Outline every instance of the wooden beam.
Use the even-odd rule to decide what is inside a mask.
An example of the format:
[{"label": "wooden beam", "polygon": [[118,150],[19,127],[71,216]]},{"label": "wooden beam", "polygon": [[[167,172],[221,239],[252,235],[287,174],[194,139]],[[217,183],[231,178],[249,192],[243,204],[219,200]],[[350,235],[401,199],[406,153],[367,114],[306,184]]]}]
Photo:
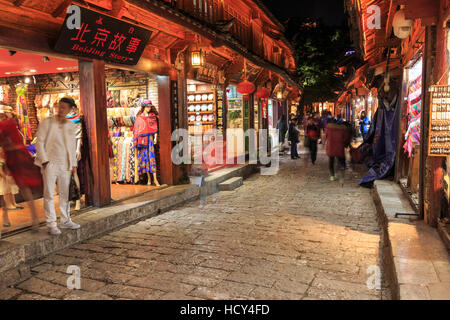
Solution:
[{"label": "wooden beam", "polygon": [[135,6],[153,13],[170,21],[176,24],[184,27],[195,33],[196,33],[210,41],[213,41],[218,39],[223,41],[226,46],[259,66],[277,73],[293,86],[299,87],[301,85],[295,82],[284,69],[276,65],[253,53],[249,52],[247,48],[242,45],[238,42],[231,39],[225,35],[208,28],[203,22],[195,18],[189,17],[181,13],[176,9],[172,8],[167,5],[155,0],[148,0],[144,1],[138,0],[127,0],[127,2]]},{"label": "wooden beam", "polygon": [[91,174],[86,175],[87,179],[87,186],[86,195],[88,204],[98,207],[102,207],[111,203],[111,189],[109,159],[108,146],[109,135],[106,110],[105,63],[99,60],[88,61],[84,60],[79,60],[79,78],[80,88],[81,108],[84,118],[89,139],[89,146]]},{"label": "wooden beam", "polygon": [[15,0],[13,4],[18,7],[22,5],[25,0]]},{"label": "wooden beam", "polygon": [[171,185],[174,184],[173,165],[171,154],[172,150],[172,144],[171,139],[172,131],[170,89],[170,81],[169,76],[157,76],[158,95],[159,113],[159,137],[158,139],[161,163],[160,164],[160,172],[162,183]]},{"label": "wooden beam", "polygon": [[67,9],[71,3],[73,1],[71,0],[64,0],[52,13],[51,15],[56,18],[57,17],[61,16]]},{"label": "wooden beam", "polygon": [[125,1],[123,0],[112,0],[112,8],[110,12],[111,17],[112,16],[120,19],[122,16],[122,14],[120,14],[124,7]]}]

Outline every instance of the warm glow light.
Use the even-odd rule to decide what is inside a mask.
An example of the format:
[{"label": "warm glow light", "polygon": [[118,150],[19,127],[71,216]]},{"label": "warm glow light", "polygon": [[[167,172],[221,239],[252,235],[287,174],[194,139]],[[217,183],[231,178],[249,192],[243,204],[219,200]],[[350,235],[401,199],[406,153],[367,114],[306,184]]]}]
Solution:
[{"label": "warm glow light", "polygon": [[277,99],[282,99],[283,97],[283,93],[280,91],[278,91],[277,94]]},{"label": "warm glow light", "polygon": [[26,84],[30,83],[30,81],[31,81],[29,77],[26,77],[25,80],[24,80]]},{"label": "warm glow light", "polygon": [[57,70],[63,70],[65,68],[59,67],[58,66]]},{"label": "warm glow light", "polygon": [[29,71],[32,73],[38,72],[34,69],[30,69]]},{"label": "warm glow light", "polygon": [[203,63],[202,54],[201,50],[197,51],[192,51],[191,54],[191,65],[195,67],[203,66],[202,65]]}]

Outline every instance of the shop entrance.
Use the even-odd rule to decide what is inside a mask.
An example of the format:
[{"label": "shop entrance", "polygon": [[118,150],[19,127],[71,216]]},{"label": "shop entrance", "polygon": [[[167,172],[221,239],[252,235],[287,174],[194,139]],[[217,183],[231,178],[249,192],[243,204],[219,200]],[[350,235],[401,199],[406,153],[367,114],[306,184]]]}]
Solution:
[{"label": "shop entrance", "polygon": [[[54,114],[54,107],[62,97],[68,96],[73,98],[78,108],[68,115],[68,120],[76,123],[79,128],[77,136],[80,142],[78,169],[77,173],[82,193],[86,192],[85,187],[87,177],[92,174],[89,162],[89,142],[83,118],[83,107],[80,97],[80,87],[78,61],[73,59],[63,59],[51,56],[45,56],[4,49],[0,49],[0,104],[11,110],[30,154],[34,157],[36,153],[35,146],[37,129],[40,121]],[[152,135],[153,143],[153,154],[147,155],[147,161],[153,161],[155,166],[156,181],[153,174],[139,173],[139,167],[143,162],[133,145],[134,137],[134,124],[140,113],[143,102],[149,100],[154,106],[152,110],[158,120],[158,85],[156,76],[146,73],[115,69],[106,69],[106,87],[108,132],[110,144],[103,147],[110,149],[110,163],[111,197],[113,201],[121,200],[166,186],[160,186],[160,160],[158,134]],[[3,235],[16,232],[31,226],[31,214],[18,193],[15,197],[18,208],[9,212],[11,227],[1,229]],[[42,189],[34,191],[40,223],[45,221],[42,197]],[[86,206],[84,194],[80,201],[71,203],[71,213],[81,212]],[[58,197],[56,196],[56,208],[58,208]],[[1,227],[3,222],[0,216]]]}]

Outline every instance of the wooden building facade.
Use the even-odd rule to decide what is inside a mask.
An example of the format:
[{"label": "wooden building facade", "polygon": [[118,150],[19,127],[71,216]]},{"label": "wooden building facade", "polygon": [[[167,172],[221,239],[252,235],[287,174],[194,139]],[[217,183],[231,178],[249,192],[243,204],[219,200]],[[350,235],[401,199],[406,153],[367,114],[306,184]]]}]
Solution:
[{"label": "wooden building facade", "polygon": [[[7,50],[12,57],[16,52],[41,56],[49,67],[51,61],[71,61],[73,65],[44,71],[48,73],[76,73],[76,88],[79,92],[79,100],[89,139],[89,149],[91,173],[87,177],[88,203],[95,206],[105,206],[111,202],[110,175],[108,148],[108,69],[123,74],[122,80],[137,73],[151,75],[154,90],[152,99],[157,100],[159,116],[159,175],[162,183],[170,185],[177,184],[180,176],[180,167],[171,163],[172,144],[171,137],[175,128],[188,128],[189,115],[188,88],[189,80],[202,81],[223,94],[230,85],[236,85],[246,79],[254,84],[257,91],[267,88],[270,96],[258,98],[255,93],[250,95],[248,127],[254,127],[256,114],[260,128],[267,128],[267,120],[260,117],[266,113],[261,109],[267,98],[281,96],[283,101],[295,101],[300,93],[299,87],[292,75],[295,70],[295,63],[291,47],[283,36],[284,28],[259,0],[82,0],[78,1],[58,0],[0,0],[0,50]],[[130,65],[62,53],[54,49],[68,9],[73,4],[150,31],[151,35],[137,64]],[[37,75],[35,70],[21,68],[19,72],[0,74],[0,78],[5,77],[8,84],[10,79]],[[201,53],[201,65],[193,67],[192,56],[194,51]],[[225,94],[223,113],[227,112]],[[60,81],[55,78],[48,81]]]},{"label": "wooden building facade", "polygon": [[[448,74],[450,58],[450,0],[346,0],[346,9],[349,14],[349,22],[356,51],[365,63],[358,69],[354,78],[358,83],[340,97],[340,102],[351,101],[359,96],[355,91],[361,90],[361,95],[367,97],[370,93],[375,98],[388,68],[390,77],[396,79],[400,85],[399,94],[402,100],[400,109],[397,157],[395,168],[395,179],[402,187],[420,217],[432,226],[437,226],[440,222],[449,218],[448,209],[448,178],[446,171],[448,155],[431,154],[429,147],[432,117],[431,88],[437,85],[448,85],[449,78]],[[405,35],[398,37],[393,30],[401,25],[403,29],[398,34],[405,31]],[[374,27],[377,21],[379,27]],[[414,131],[415,135],[410,134]]]}]

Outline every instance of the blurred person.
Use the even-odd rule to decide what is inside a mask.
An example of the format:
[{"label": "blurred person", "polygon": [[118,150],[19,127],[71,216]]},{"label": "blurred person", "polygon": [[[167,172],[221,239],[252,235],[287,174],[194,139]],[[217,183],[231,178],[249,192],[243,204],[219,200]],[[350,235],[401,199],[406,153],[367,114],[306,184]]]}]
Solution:
[{"label": "blurred person", "polygon": [[344,181],[344,172],[346,166],[345,157],[345,148],[349,146],[351,138],[349,131],[347,126],[343,124],[338,124],[334,118],[330,118],[327,125],[326,130],[326,151],[329,161],[330,181],[334,181],[336,180],[334,163],[336,158],[338,159],[339,171],[339,179],[342,185]]},{"label": "blurred person", "polygon": [[291,145],[291,159],[298,159],[300,158],[298,154],[297,145],[299,142],[299,132],[296,126],[297,122],[296,118],[292,118],[289,125],[288,134],[288,140],[290,141]]},{"label": "blurred person", "polygon": [[318,141],[320,137],[320,130],[319,126],[315,123],[313,118],[309,118],[308,123],[305,130],[305,137],[307,137],[309,141],[308,140],[308,145],[310,152],[311,160],[313,165],[315,164],[317,157],[317,149]]},{"label": "blurred person", "polygon": [[[24,199],[28,204],[30,209],[33,229],[37,229],[39,222],[33,196],[31,189],[40,187],[42,182],[38,169],[34,166],[33,161],[27,149],[23,143],[23,138],[18,129],[16,121],[12,118],[12,114],[4,109],[0,107],[0,146],[3,151],[2,171],[4,177],[11,176],[19,189]],[[8,206],[4,206],[4,217],[6,217],[6,224],[10,224],[7,215]],[[15,204],[15,200],[10,199],[10,203],[13,207],[20,208]],[[7,176],[5,173],[5,166],[7,169]],[[8,182],[13,183],[10,179]],[[14,190],[13,186],[9,187]]]},{"label": "blurred person", "polygon": [[363,138],[365,137],[369,130],[370,120],[365,111],[362,111],[360,117],[359,126],[360,124],[360,132]]},{"label": "blurred person", "polygon": [[277,122],[276,127],[279,131],[279,146],[280,150],[284,153],[284,145],[286,133],[288,131],[288,127],[286,115],[283,114]]},{"label": "blurred person", "polygon": [[61,221],[60,228],[67,229],[77,229],[81,227],[70,219],[69,189],[71,177],[77,170],[77,159],[76,155],[77,147],[76,138],[77,128],[76,124],[65,118],[76,105],[72,97],[63,97],[55,107],[55,116],[44,119],[39,125],[37,135],[36,149],[37,155],[35,161],[36,165],[40,167],[43,176],[44,186],[44,208],[48,229],[50,234],[55,235],[61,234],[60,230],[57,226],[57,221],[54,200],[55,184],[58,183],[59,203],[59,207],[61,215]]}]

